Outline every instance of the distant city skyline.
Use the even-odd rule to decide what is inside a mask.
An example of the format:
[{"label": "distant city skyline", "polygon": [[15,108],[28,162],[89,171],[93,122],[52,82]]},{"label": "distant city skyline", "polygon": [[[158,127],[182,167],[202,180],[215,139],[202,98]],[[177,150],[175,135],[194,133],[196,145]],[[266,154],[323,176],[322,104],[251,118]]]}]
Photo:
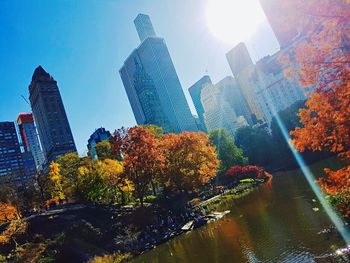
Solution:
[{"label": "distant city skyline", "polygon": [[[190,1],[180,0],[175,2],[168,0],[145,1],[138,0],[130,4],[125,1],[101,1],[97,5],[96,1],[85,1],[83,6],[70,1],[34,1],[29,3],[16,1],[1,1],[0,6],[0,34],[7,37],[0,40],[0,51],[2,55],[0,78],[0,121],[14,121],[19,113],[31,109],[21,97],[21,94],[28,98],[27,88],[33,71],[38,65],[42,65],[58,82],[79,153],[86,154],[86,143],[93,130],[102,126],[112,131],[123,126],[132,126],[136,124],[121,81],[117,73],[133,47],[139,45],[138,37],[133,27],[133,21],[138,13],[150,14],[158,34],[165,38],[182,86],[193,113],[195,113],[194,108],[187,89],[207,72],[214,82],[232,74],[226,60],[225,54],[238,43],[230,45],[222,43],[209,32],[205,17],[205,1],[197,0]],[[246,42],[251,55],[255,61],[278,50],[278,44],[268,24],[264,21],[255,35]]]}]

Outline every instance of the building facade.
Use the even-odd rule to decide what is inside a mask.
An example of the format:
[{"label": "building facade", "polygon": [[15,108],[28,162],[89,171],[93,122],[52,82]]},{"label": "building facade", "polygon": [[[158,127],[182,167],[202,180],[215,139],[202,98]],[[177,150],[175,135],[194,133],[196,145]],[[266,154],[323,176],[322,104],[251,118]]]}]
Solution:
[{"label": "building facade", "polygon": [[206,84],[212,84],[212,82],[209,76],[205,75],[188,89],[191,97],[199,118],[198,123],[199,130],[206,132],[207,130],[205,125],[204,114],[204,109],[201,100],[201,92],[203,88],[204,88]]},{"label": "building facade", "polygon": [[111,133],[104,128],[100,127],[102,128],[97,129],[89,138],[87,147],[89,151],[89,154],[92,160],[97,160],[98,158],[98,156],[96,150],[96,145],[101,142],[104,141],[108,141],[111,136]]},{"label": "building facade", "polygon": [[144,116],[145,120],[143,124],[148,125],[152,124],[163,128],[163,131],[166,133],[172,132],[172,128],[170,123],[166,115],[165,115],[161,106],[160,99],[159,97],[153,81],[144,70],[140,64],[136,60],[135,62],[136,68],[134,78],[134,85],[136,93],[143,111]]},{"label": "building facade", "polygon": [[252,114],[250,111],[248,104],[237,82],[233,77],[229,76],[223,79],[216,84],[215,85],[220,89],[221,89],[226,99],[235,112],[238,117],[241,116],[244,118],[249,125],[253,125]]},{"label": "building facade", "polygon": [[257,62],[256,69],[256,77],[255,79],[256,93],[259,103],[268,124],[270,124],[273,117],[280,111],[285,109],[297,101],[306,99],[303,89],[300,86],[297,80],[292,77],[286,77],[284,73],[285,70],[278,61],[279,57],[283,55],[283,50],[271,56],[268,56]]},{"label": "building facade", "polygon": [[228,102],[225,97],[221,89],[214,85],[210,84],[206,84],[202,90],[201,95],[201,100],[204,110],[204,116],[205,124],[209,133],[215,129],[226,129],[233,139],[234,135],[237,129],[237,117],[233,109]]},{"label": "building facade", "polygon": [[23,157],[21,152],[20,145],[17,135],[15,124],[14,122],[0,122],[0,183],[14,183],[17,185],[21,185],[25,180],[24,166],[23,161]]},{"label": "building facade", "polygon": [[60,93],[56,80],[40,66],[35,69],[30,86],[29,87],[30,97],[29,97],[33,113],[37,126],[39,135],[45,158],[45,168],[47,168],[51,162],[56,160],[59,157],[67,153],[76,152],[76,148],[71,130]]},{"label": "building facade", "polygon": [[39,170],[41,170],[44,164],[45,160],[44,156],[39,140],[39,136],[34,122],[34,118],[32,113],[20,113],[17,119],[17,123],[19,128],[19,131],[24,150],[24,152],[31,152],[34,159],[36,168]]},{"label": "building facade", "polygon": [[294,27],[289,26],[291,22],[290,16],[297,11],[291,10],[291,6],[287,2],[289,1],[273,0],[259,0],[271,27],[279,43],[281,48],[285,48],[295,40],[299,35],[298,29],[296,23]]},{"label": "building facade", "polygon": [[263,120],[264,116],[257,99],[255,91],[256,91],[255,83],[253,81],[255,74],[256,69],[254,63],[253,63],[245,44],[240,43],[230,51],[226,54],[227,60],[230,66],[232,72],[235,78],[248,105],[251,116],[252,122],[255,122],[257,120]]},{"label": "building facade", "polygon": [[[130,103],[136,120],[137,124],[141,125],[146,124],[158,124],[149,122],[146,115],[144,105],[140,100],[139,94],[136,88],[138,67],[141,67],[143,73],[154,86],[154,89],[158,96],[160,104],[150,110],[158,112],[160,107],[170,128],[163,127],[164,130],[171,130],[172,132],[191,131],[196,131],[198,130],[194,119],[192,115],[167,47],[163,38],[157,37],[152,33],[155,31],[148,28],[152,25],[148,16],[144,15],[140,15],[135,20],[135,24],[142,43],[131,54],[126,60],[119,72]],[[142,23],[148,24],[143,27]]]},{"label": "building facade", "polygon": [[139,14],[135,19],[134,22],[140,41],[142,42],[149,37],[156,37],[156,34],[150,18],[148,15],[143,14]]}]

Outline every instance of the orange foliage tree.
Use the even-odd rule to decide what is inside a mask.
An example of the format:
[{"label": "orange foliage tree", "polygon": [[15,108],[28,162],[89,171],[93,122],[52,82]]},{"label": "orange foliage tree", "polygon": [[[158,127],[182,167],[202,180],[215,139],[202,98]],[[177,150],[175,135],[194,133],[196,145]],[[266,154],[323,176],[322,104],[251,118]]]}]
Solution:
[{"label": "orange foliage tree", "polygon": [[[308,149],[316,151],[324,150],[336,153],[349,164],[350,160],[350,18],[350,0],[317,0],[303,1],[299,0],[291,1],[285,1],[290,8],[289,26],[296,26],[301,34],[291,50],[287,61],[294,65],[293,70],[303,86],[315,88],[306,103],[307,107],[299,111],[300,121],[303,125],[291,132],[294,144],[300,152]],[[326,168],[327,178],[319,181],[324,191],[332,196],[342,195],[341,201],[336,204],[344,214],[348,214],[350,203],[344,204],[344,200],[350,200],[350,166],[334,172]]]},{"label": "orange foliage tree", "polygon": [[205,133],[183,132],[179,134],[167,134],[162,137],[162,144],[164,149],[165,161],[165,171],[162,177],[163,181],[166,185],[174,190],[187,192],[196,190],[206,183],[208,183],[211,178],[215,177],[220,163],[216,155],[215,147],[211,145],[208,137]]},{"label": "orange foliage tree", "polygon": [[135,192],[140,201],[142,207],[143,205],[143,201],[153,177],[160,174],[164,166],[164,157],[162,153],[162,149],[159,144],[159,141],[154,134],[147,128],[141,126],[138,126],[128,129],[123,128],[116,131],[110,140],[113,153],[115,156],[119,156],[123,159],[124,169],[124,173],[127,179],[133,183]]}]

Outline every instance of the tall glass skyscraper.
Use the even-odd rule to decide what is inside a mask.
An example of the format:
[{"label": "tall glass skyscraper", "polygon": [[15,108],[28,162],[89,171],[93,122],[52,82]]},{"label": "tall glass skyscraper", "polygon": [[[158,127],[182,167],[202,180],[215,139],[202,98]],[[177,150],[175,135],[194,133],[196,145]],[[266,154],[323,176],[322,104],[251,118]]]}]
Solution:
[{"label": "tall glass skyscraper", "polygon": [[60,156],[72,152],[76,152],[76,148],[71,130],[57,83],[41,66],[40,66],[35,69],[29,89],[30,95],[30,101],[32,109],[36,122],[40,139],[46,160],[45,167],[46,169],[49,164]]},{"label": "tall glass skyscraper", "polygon": [[134,22],[135,26],[141,42],[142,42],[149,37],[156,37],[156,34],[149,16],[144,14],[140,14],[135,18]]},{"label": "tall glass skyscraper", "polygon": [[[139,125],[150,124],[161,125],[164,130],[173,132],[190,131],[197,131],[198,129],[187,102],[181,85],[164,39],[156,36],[152,25],[150,19],[147,15],[139,14],[135,20],[135,25],[142,43],[131,54],[125,61],[123,66],[120,70],[120,74],[136,120]],[[146,85],[149,93],[150,89],[154,91],[153,95],[148,99],[153,99],[152,103],[145,103],[143,89],[139,85]],[[148,116],[161,116],[161,120],[154,121]],[[143,78],[147,77],[147,81],[140,82],[138,74],[142,74]]]}]

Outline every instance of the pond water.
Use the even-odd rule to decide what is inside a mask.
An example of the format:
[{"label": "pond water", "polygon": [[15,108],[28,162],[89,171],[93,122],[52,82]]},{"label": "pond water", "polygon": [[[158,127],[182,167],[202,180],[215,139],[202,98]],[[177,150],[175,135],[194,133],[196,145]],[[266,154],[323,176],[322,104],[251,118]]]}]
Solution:
[{"label": "pond water", "polygon": [[[345,247],[345,243],[337,232],[327,233],[319,233],[325,229],[332,229],[332,224],[300,171],[293,171],[275,173],[272,181],[256,188],[253,192],[238,200],[231,201],[223,205],[220,210],[231,210],[231,212],[222,219],[177,237],[136,258],[133,262],[156,263],[179,262],[190,263],[203,262],[350,262],[348,259],[331,257],[327,255],[334,253],[336,249]],[[322,173],[323,168],[335,165],[331,159],[311,166],[311,170],[319,177]]]}]

